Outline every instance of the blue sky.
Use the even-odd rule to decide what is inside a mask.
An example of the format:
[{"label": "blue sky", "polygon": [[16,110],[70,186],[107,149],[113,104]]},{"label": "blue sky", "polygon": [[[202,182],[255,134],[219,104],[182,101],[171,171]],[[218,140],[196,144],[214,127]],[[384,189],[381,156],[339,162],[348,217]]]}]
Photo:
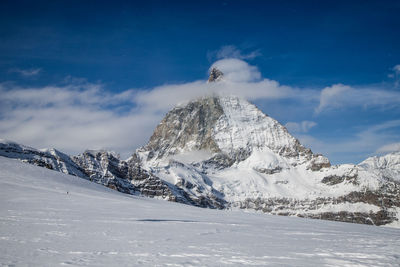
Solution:
[{"label": "blue sky", "polygon": [[[144,144],[163,115],[178,99],[173,94],[195,96],[202,87],[195,82],[206,81],[209,67],[217,61],[232,64],[240,71],[255,73],[260,77],[241,80],[241,88],[253,88],[253,95],[243,94],[268,114],[287,126],[290,132],[315,151],[327,155],[333,163],[358,162],[369,156],[396,150],[400,148],[400,1],[137,1],[113,1],[112,4],[98,1],[1,1],[0,9],[0,137],[38,147],[54,146],[69,153],[78,153],[87,148],[101,148],[112,149],[126,156],[139,146]],[[168,91],[173,97],[166,102],[162,97]],[[278,97],[265,92],[281,90]],[[265,81],[278,82],[278,86]]]}]

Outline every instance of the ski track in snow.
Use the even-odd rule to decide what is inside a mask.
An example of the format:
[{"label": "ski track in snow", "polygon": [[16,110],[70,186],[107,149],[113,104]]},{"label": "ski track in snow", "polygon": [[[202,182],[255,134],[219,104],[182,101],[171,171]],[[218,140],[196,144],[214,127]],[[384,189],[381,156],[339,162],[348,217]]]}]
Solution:
[{"label": "ski track in snow", "polygon": [[125,195],[77,177],[66,175],[6,158],[0,156],[0,266],[7,266],[199,266],[392,266],[400,266],[400,229],[268,215],[238,211],[223,211],[204,209],[152,199]]}]

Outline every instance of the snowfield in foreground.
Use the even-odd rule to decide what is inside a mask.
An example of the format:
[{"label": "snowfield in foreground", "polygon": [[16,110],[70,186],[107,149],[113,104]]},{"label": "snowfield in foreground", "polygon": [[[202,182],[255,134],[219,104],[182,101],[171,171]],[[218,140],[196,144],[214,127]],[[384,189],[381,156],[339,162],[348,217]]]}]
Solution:
[{"label": "snowfield in foreground", "polygon": [[75,265],[116,266],[127,265],[150,266],[217,266],[232,265],[277,266],[281,265],[300,266],[397,266],[400,262],[400,229],[288,217],[284,217],[238,211],[202,209],[170,202],[122,194],[112,190],[77,177],[22,163],[16,160],[0,157],[0,265],[5,266],[11,265],[44,266]]}]

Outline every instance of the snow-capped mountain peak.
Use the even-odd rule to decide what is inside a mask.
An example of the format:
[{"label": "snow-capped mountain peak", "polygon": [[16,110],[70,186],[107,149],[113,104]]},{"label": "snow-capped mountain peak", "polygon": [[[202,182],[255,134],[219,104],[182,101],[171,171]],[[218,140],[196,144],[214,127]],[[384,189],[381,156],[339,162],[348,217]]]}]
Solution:
[{"label": "snow-capped mountain peak", "polygon": [[0,143],[0,155],[20,159],[26,162],[87,179],[125,193],[155,197],[202,207],[219,208],[242,208],[262,211],[267,213],[380,225],[388,224],[399,225],[400,211],[400,153],[394,153],[381,157],[370,158],[358,165],[345,164],[332,167],[328,159],[304,147],[277,121],[262,112],[254,105],[239,97],[214,95],[196,99],[184,105],[180,105],[169,111],[154,131],[147,145],[139,149],[127,160],[120,160],[115,154],[105,151],[86,151],[80,155],[71,157],[55,150],[39,150],[4,141]]},{"label": "snow-capped mountain peak", "polygon": [[[145,164],[149,164],[154,166],[167,165],[169,160],[185,153],[187,157],[189,152],[197,153],[202,150],[202,156],[208,155],[208,160],[218,159],[220,167],[227,167],[240,162],[251,156],[252,152],[264,153],[264,159],[271,159],[271,153],[275,155],[274,161],[279,158],[283,169],[287,165],[297,165],[308,162],[311,169],[316,170],[330,166],[329,160],[320,155],[314,155],[311,151],[300,144],[298,140],[289,134],[285,127],[275,120],[261,112],[256,106],[241,98],[234,96],[218,96],[214,95],[197,99],[190,102],[185,106],[178,106],[170,111],[156,128],[147,145],[137,151],[137,154]],[[270,165],[267,161],[265,165]]]},{"label": "snow-capped mountain peak", "polygon": [[364,166],[370,168],[374,168],[385,169],[389,168],[394,170],[398,170],[400,173],[400,151],[398,152],[394,152],[381,156],[377,156],[371,157],[365,160],[358,165]]}]

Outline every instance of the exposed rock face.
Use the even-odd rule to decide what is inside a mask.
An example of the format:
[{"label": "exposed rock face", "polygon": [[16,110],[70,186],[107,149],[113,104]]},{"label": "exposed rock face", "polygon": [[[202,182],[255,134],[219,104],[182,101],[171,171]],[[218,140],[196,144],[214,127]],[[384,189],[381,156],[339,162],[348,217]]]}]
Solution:
[{"label": "exposed rock face", "polygon": [[307,199],[273,198],[269,198],[265,199],[259,198],[254,199],[248,198],[242,201],[231,203],[232,207],[238,207],[242,209],[249,209],[260,210],[266,213],[285,216],[296,216],[308,218],[331,220],[337,221],[377,225],[383,225],[392,223],[398,221],[398,209],[400,206],[400,188],[399,184],[382,184],[378,190],[354,191],[342,196],[336,197],[320,197],[313,200]]},{"label": "exposed rock face", "polygon": [[223,113],[222,107],[220,106],[218,98],[214,97],[210,97],[194,102],[190,103],[184,107],[176,107],[168,113],[157,127],[151,137],[149,143],[141,150],[152,152],[148,154],[148,160],[153,158],[158,159],[179,153],[184,149],[197,150],[208,150],[214,152],[219,152],[220,150],[213,139],[213,128],[209,125],[214,125]]},{"label": "exposed rock face", "polygon": [[322,169],[323,168],[329,168],[331,165],[328,159],[325,157],[319,154],[315,155],[313,155],[313,156],[308,165],[307,164],[307,169],[314,171],[318,171]]},{"label": "exposed rock face", "polygon": [[126,163],[120,160],[115,154],[105,151],[100,151],[88,150],[83,153],[77,156],[72,157],[73,161],[84,170],[84,172],[90,180],[99,183],[107,185],[109,180],[113,179],[118,178],[126,177]]},{"label": "exposed rock face", "polygon": [[[174,185],[161,179],[152,172],[155,172],[145,170],[141,165],[136,155],[135,155],[126,162],[128,166],[128,176],[136,191],[140,192],[142,195],[150,197],[156,197],[176,202],[207,208],[216,208],[221,209],[225,207],[226,202],[221,198],[214,195],[207,195],[199,194],[201,195],[188,194],[185,189],[188,188],[193,189],[202,194],[202,188],[198,188],[197,185],[194,185],[182,178]],[[180,162],[175,164],[180,166]],[[170,166],[174,166],[173,162]]]},{"label": "exposed rock face", "polygon": [[[384,179],[379,181],[379,186],[375,189],[367,189],[365,186],[363,190],[354,191],[335,197],[318,197],[314,199],[269,198],[265,199],[259,198],[254,199],[248,198],[244,201],[232,203],[233,206],[258,210],[269,213],[279,215],[295,215],[301,217],[349,222],[376,225],[383,225],[398,222],[398,213],[400,205],[400,183],[390,180]],[[328,183],[329,185],[336,186],[341,183],[359,185],[353,181],[358,175],[349,176],[347,173],[342,176],[327,176],[332,183]]]},{"label": "exposed rock face", "polygon": [[76,176],[84,177],[84,170],[74,163],[69,156],[55,149],[49,149],[39,150],[13,142],[0,139],[0,156],[19,159],[25,162],[57,171]]},{"label": "exposed rock face", "polygon": [[339,184],[345,181],[348,182],[350,182],[356,185],[358,184],[357,181],[357,175],[351,176],[341,175],[343,176],[334,175],[330,175],[325,177],[320,181],[323,183],[329,185],[334,185]]},{"label": "exposed rock face", "polygon": [[230,155],[238,155],[238,160],[244,160],[255,150],[267,148],[284,157],[291,158],[296,158],[300,160],[309,160],[312,156],[312,152],[301,145],[297,139],[290,135],[285,127],[275,120],[263,113],[255,106],[240,98],[231,96],[232,97],[219,97],[219,102],[224,112],[215,125],[210,125],[214,130],[214,139],[222,151]]},{"label": "exposed rock face", "polygon": [[214,67],[213,67],[210,72],[210,76],[209,77],[208,82],[216,82],[221,80],[223,76],[223,72],[218,69]]},{"label": "exposed rock face", "polygon": [[92,181],[106,186],[113,189],[124,193],[133,194],[137,193],[137,190],[130,181],[131,180],[129,176],[127,162],[119,160],[119,156],[111,152],[106,151],[102,150],[88,150],[83,153],[77,156],[71,157],[75,164],[77,164],[82,170],[83,168],[84,175],[83,177]]},{"label": "exposed rock face", "polygon": [[127,176],[135,190],[137,192],[144,196],[151,197],[157,197],[165,199],[171,201],[176,201],[186,203],[184,199],[180,198],[175,195],[167,184],[157,177],[143,169],[137,164],[132,164],[128,164],[128,171]]}]

